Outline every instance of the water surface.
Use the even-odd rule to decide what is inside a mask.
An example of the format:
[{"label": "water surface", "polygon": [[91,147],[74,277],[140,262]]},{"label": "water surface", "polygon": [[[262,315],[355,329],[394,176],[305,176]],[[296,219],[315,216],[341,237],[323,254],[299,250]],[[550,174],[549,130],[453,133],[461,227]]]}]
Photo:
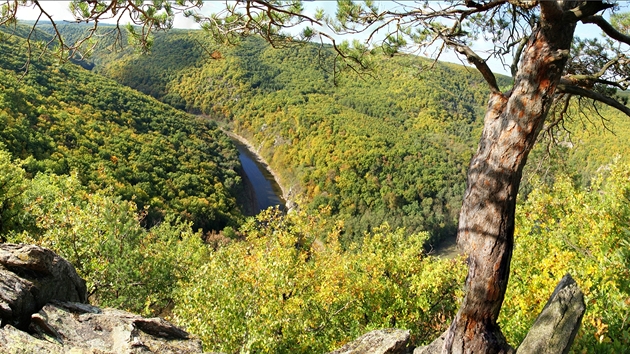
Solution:
[{"label": "water surface", "polygon": [[262,210],[278,205],[280,209],[284,209],[285,202],[282,198],[282,192],[280,187],[272,175],[258,160],[255,154],[250,151],[245,145],[235,139],[234,142],[238,150],[240,162],[253,190],[255,197],[254,214],[258,214]]}]

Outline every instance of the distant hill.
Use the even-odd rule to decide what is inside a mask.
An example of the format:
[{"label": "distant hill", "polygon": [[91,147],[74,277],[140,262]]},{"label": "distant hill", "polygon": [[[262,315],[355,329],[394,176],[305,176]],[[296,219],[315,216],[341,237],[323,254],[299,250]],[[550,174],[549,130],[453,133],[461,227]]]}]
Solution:
[{"label": "distant hill", "polygon": [[94,190],[102,189],[137,203],[140,209],[147,207],[145,223],[150,226],[160,221],[165,214],[174,212],[203,230],[221,230],[227,225],[238,225],[243,217],[234,199],[242,187],[237,171],[240,167],[235,147],[213,122],[186,114],[131,89],[69,63],[61,65],[47,53],[40,57],[39,52],[34,52],[26,75],[22,77],[27,59],[25,42],[20,37],[0,32],[0,140],[16,158],[25,159],[25,167],[32,176],[40,171],[49,171],[59,174],[77,173],[83,184]]},{"label": "distant hill", "polygon": [[[465,175],[469,160],[476,147],[488,93],[485,83],[475,70],[452,64],[437,63],[412,55],[385,56],[375,55],[370,58],[374,70],[361,76],[347,69],[340,75],[332,71],[343,66],[330,48],[309,44],[276,50],[260,39],[246,38],[236,47],[226,47],[214,44],[203,31],[175,31],[156,34],[151,53],[145,56],[130,47],[120,52],[97,51],[90,59],[96,71],[180,109],[227,123],[231,129],[249,139],[280,174],[304,207],[330,214],[344,223],[345,238],[360,238],[364,232],[387,221],[393,227],[404,226],[410,231],[429,230],[435,238],[453,234],[465,185]],[[528,184],[534,174],[538,174],[551,182],[556,172],[564,171],[574,175],[577,180],[589,181],[599,167],[613,159],[605,150],[626,157],[625,120],[613,110],[600,107],[600,112],[611,121],[607,125],[617,132],[616,137],[603,129],[594,111],[574,112],[564,125],[571,134],[559,130],[554,133],[557,140],[572,143],[555,145],[547,152],[546,143],[540,144],[530,159],[523,184],[524,196],[531,188]],[[499,85],[508,88],[511,79],[499,76]],[[67,30],[72,36],[82,32],[69,26]]]},{"label": "distant hill", "polygon": [[[395,227],[404,226],[411,231],[430,230],[434,236],[451,234],[454,230],[464,188],[466,167],[475,147],[488,91],[479,75],[461,66],[437,63],[409,55],[387,58],[374,55],[375,71],[361,76],[347,71],[341,75],[333,74],[335,54],[329,49],[309,44],[277,51],[259,39],[249,38],[234,48],[215,45],[200,31],[176,31],[156,35],[151,53],[145,56],[129,50],[115,59],[102,60],[107,54],[94,54],[95,70],[181,109],[225,122],[236,132],[249,138],[289,185],[305,207],[333,215],[344,222],[346,237],[355,238],[386,221]],[[500,78],[503,85],[510,82]]]}]

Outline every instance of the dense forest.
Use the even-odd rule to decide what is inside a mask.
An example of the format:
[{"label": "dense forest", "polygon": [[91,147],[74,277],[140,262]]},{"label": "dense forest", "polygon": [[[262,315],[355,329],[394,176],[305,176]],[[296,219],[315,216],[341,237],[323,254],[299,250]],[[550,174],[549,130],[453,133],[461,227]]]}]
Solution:
[{"label": "dense forest", "polygon": [[[363,233],[386,222],[393,227],[404,227],[410,231],[429,231],[434,240],[453,235],[463,192],[467,165],[476,147],[488,90],[477,71],[450,64],[438,63],[412,56],[374,56],[371,72],[361,75],[349,70],[335,74],[334,51],[314,45],[298,46],[276,50],[259,39],[249,37],[234,48],[215,45],[197,30],[156,35],[152,52],[147,55],[127,51],[127,55],[116,54],[116,60],[103,60],[107,55],[95,55],[93,60],[103,62],[94,70],[179,108],[227,123],[230,129],[248,138],[281,176],[284,184],[294,192],[303,206],[312,211],[325,210],[345,224],[343,239],[361,239]],[[628,156],[623,136],[626,120],[615,110],[599,107],[604,119],[600,120],[596,107],[584,107],[584,112],[573,111],[565,120],[565,129],[545,137],[559,142],[549,154],[543,142],[527,168],[526,177],[539,169],[552,181],[554,172],[565,171],[586,185],[601,165],[608,164],[613,156]],[[499,77],[499,85],[510,86],[509,78]],[[525,195],[529,189],[528,178],[522,183]]]},{"label": "dense forest", "polygon": [[302,206],[312,211],[328,210],[332,216],[344,222],[344,240],[360,239],[364,232],[387,222],[393,227],[405,227],[411,231],[428,230],[436,239],[453,233],[464,187],[466,166],[474,149],[487,90],[478,76],[465,68],[411,57],[396,57],[376,62],[374,70],[365,75],[333,73],[334,54],[329,47],[322,50],[314,45],[275,50],[259,39],[247,39],[238,46],[226,48],[213,45],[199,32],[177,32],[155,37],[152,53],[148,55],[133,53],[93,69],[186,111],[208,116],[228,124],[230,129],[248,138],[282,178],[281,182],[291,190]]},{"label": "dense forest", "polygon": [[138,208],[146,211],[145,222],[149,225],[156,224],[167,214],[175,213],[206,231],[223,229],[226,225],[236,226],[243,220],[236,202],[236,194],[241,192],[238,158],[233,145],[214,122],[188,115],[103,77],[93,75],[73,65],[61,65],[45,58],[30,63],[27,75],[21,74],[27,59],[24,42],[15,36],[3,35],[0,48],[4,54],[0,60],[0,118],[2,122],[0,140],[14,157],[23,159],[24,168],[31,176],[41,171],[62,174],[77,173],[81,183],[93,191],[104,190],[137,204]]},{"label": "dense forest", "polygon": [[[46,56],[32,61],[28,75],[21,76],[26,57],[22,40],[5,34],[0,41],[2,130],[0,235],[3,240],[38,243],[51,247],[73,262],[90,287],[92,302],[170,318],[202,338],[207,351],[290,353],[327,352],[371,329],[387,327],[410,328],[414,345],[428,342],[445,330],[457,307],[466,268],[462,258],[444,259],[423,252],[427,242],[454,232],[468,162],[475,148],[488,91],[476,73],[458,65],[435,63],[411,55],[374,56],[370,73],[334,72],[334,54],[327,48],[307,45],[275,50],[258,39],[248,39],[233,48],[214,45],[202,32],[176,31],[156,36],[150,55],[132,51],[94,53],[85,70],[70,63],[60,64]],[[500,323],[511,345],[519,344],[560,278],[569,271],[584,290],[588,307],[574,352],[623,352],[630,344],[630,273],[630,211],[626,202],[630,192],[628,121],[605,107],[574,106],[561,129],[550,131],[530,158],[521,189],[511,281]],[[292,189],[302,208],[286,215],[271,209],[253,218],[243,219],[234,201],[241,185],[235,148],[207,116],[251,140]],[[154,97],[173,107],[117,84],[97,72]],[[202,236],[197,229],[223,231]],[[172,107],[199,115],[193,117]]]}]

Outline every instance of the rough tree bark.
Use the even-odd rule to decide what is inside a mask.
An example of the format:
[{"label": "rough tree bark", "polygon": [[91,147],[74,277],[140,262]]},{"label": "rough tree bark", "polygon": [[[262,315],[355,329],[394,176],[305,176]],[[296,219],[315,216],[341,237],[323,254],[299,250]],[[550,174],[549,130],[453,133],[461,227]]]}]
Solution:
[{"label": "rough tree bark", "polygon": [[541,22],[530,37],[522,58],[512,91],[504,94],[496,92],[491,94],[484,121],[484,127],[478,150],[471,161],[467,178],[467,186],[460,215],[457,239],[460,246],[468,256],[469,271],[466,281],[466,294],[460,309],[447,333],[444,349],[444,353],[508,353],[512,351],[497,324],[497,320],[507,287],[514,240],[514,224],[516,200],[523,167],[541,129],[553,99],[553,95],[567,61],[576,23],[563,19],[562,11],[574,7],[576,2],[565,2],[561,8],[556,2],[542,1],[541,6]]}]

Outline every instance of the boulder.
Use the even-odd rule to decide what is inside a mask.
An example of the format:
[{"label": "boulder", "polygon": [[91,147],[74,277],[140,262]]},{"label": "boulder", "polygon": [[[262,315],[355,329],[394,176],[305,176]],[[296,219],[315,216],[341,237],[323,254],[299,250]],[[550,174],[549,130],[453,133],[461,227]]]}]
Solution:
[{"label": "boulder", "polygon": [[160,318],[146,318],[123,311],[112,309],[100,309],[86,304],[55,301],[43,307],[38,313],[32,315],[29,333],[20,331],[9,325],[0,331],[0,347],[8,349],[8,353],[152,353],[202,353],[202,346],[200,340],[190,338],[188,333]]},{"label": "boulder", "polygon": [[408,347],[410,334],[408,330],[392,329],[380,329],[365,334],[354,341],[347,344],[341,348],[329,354],[407,354],[410,350]]},{"label": "boulder", "polygon": [[[569,274],[566,274],[556,287],[553,293],[524,340],[518,348],[515,354],[526,354],[567,353],[580,326],[582,317],[585,311],[585,306],[582,292]],[[446,333],[443,334],[427,346],[419,347],[414,350],[413,354],[442,354]]]},{"label": "boulder", "polygon": [[580,326],[585,309],[584,296],[577,284],[568,273],[561,280],[525,338],[521,344],[517,349],[516,354],[523,354],[568,353],[568,352]]},{"label": "boulder", "polygon": [[2,326],[9,324],[19,329],[26,329],[30,322],[31,315],[41,309],[44,305],[53,300],[80,302],[87,302],[87,291],[85,283],[78,275],[71,264],[50,250],[38,246],[18,244],[0,244],[0,317]]},{"label": "boulder", "polygon": [[53,354],[60,353],[202,353],[201,340],[189,338],[188,333],[160,318],[145,318],[128,312],[112,309],[102,309],[86,304],[87,296],[85,282],[79,277],[71,264],[48,249],[30,245],[0,244],[0,314],[2,322],[0,328],[0,353],[40,353]]},{"label": "boulder", "polygon": [[415,349],[412,354],[441,354],[443,348],[446,335],[446,331],[445,333],[443,333],[436,339],[428,345],[415,348]]}]

